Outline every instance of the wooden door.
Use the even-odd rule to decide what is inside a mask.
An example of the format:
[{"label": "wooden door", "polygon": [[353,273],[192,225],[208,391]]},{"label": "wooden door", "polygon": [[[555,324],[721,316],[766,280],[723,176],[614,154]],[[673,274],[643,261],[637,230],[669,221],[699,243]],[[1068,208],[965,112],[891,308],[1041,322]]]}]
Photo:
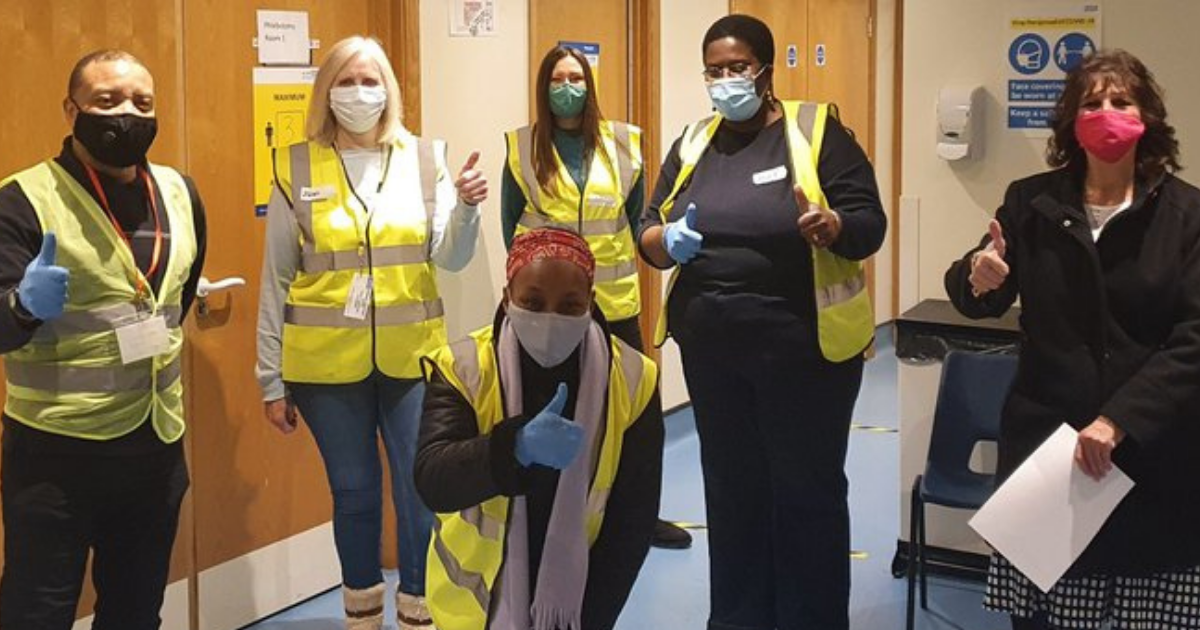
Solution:
[{"label": "wooden door", "polygon": [[[59,153],[62,140],[70,134],[62,109],[70,72],[78,58],[99,48],[118,48],[133,53],[149,67],[154,78],[160,130],[149,156],[154,161],[178,167],[184,167],[184,130],[181,38],[178,26],[181,11],[180,0],[64,0],[52,3],[41,0],[3,0],[0,4],[0,60],[6,89],[0,91],[0,135],[6,147],[0,154],[0,179]],[[188,580],[192,567],[191,544],[192,508],[190,496],[185,499],[163,613],[164,627],[178,628],[187,627]],[[77,616],[90,616],[94,598],[88,578]],[[190,432],[185,438],[185,448],[190,447]],[[0,547],[0,565],[4,560]]]},{"label": "wooden door", "polygon": [[[874,155],[874,28],[875,0],[794,0],[785,3],[772,0],[730,0],[730,12],[750,14],[763,20],[771,28],[776,47],[775,89],[780,98],[836,103],[842,121],[852,132],[869,157]],[[873,257],[865,262],[869,294],[874,296],[875,266]],[[795,68],[789,65],[789,46],[796,46]]]},{"label": "wooden door", "polygon": [[627,121],[630,115],[628,92],[628,18],[625,0],[593,0],[586,2],[575,0],[530,0],[529,18],[530,22],[530,70],[529,74],[531,121],[536,114],[536,96],[532,95],[533,84],[542,59],[548,50],[562,41],[596,43],[600,45],[600,62],[595,70],[598,78],[597,92],[601,110],[608,119]]}]

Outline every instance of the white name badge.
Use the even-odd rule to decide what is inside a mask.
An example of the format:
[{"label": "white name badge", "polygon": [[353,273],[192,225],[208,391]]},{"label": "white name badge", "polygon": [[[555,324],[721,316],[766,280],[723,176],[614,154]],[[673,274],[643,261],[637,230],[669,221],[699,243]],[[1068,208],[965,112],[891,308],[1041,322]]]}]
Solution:
[{"label": "white name badge", "polygon": [[328,199],[334,196],[335,192],[333,187],[328,185],[319,187],[301,187],[300,196],[300,201],[316,201]]},{"label": "white name badge", "polygon": [[373,283],[373,277],[368,275],[356,274],[353,279],[349,295],[343,313],[345,317],[358,320],[364,320],[368,315],[372,301]]},{"label": "white name badge", "polygon": [[115,330],[122,362],[126,365],[162,354],[169,350],[170,342],[165,318],[161,315],[138,315],[116,322]]},{"label": "white name badge", "polygon": [[755,185],[763,185],[783,180],[787,177],[788,172],[786,166],[781,165],[774,168],[758,172],[753,174],[752,180]]}]

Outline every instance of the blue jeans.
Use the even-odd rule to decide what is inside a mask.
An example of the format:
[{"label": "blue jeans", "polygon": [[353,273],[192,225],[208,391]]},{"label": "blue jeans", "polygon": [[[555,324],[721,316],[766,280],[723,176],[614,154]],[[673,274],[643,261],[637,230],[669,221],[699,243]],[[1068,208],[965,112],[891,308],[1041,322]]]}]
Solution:
[{"label": "blue jeans", "polygon": [[400,591],[423,596],[425,589],[426,555],[431,535],[433,515],[422,502],[414,487],[413,470],[425,385],[420,379],[402,380],[391,378],[375,371],[363,381],[351,384],[328,385],[288,383],[290,394],[313,434],[325,464],[334,504],[333,525],[344,585],[353,589],[364,589],[383,582],[381,567],[382,502],[382,474],[378,448],[378,435],[382,435],[391,475],[393,502],[397,512]]}]

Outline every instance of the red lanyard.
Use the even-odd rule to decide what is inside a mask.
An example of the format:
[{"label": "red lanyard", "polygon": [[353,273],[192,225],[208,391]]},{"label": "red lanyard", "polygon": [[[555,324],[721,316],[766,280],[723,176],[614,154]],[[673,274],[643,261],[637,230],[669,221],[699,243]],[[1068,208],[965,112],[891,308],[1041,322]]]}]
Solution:
[{"label": "red lanyard", "polygon": [[[150,267],[144,275],[136,278],[136,290],[139,298],[145,297],[148,293],[143,293],[147,288],[144,284],[148,278],[153,276],[159,265],[162,247],[163,236],[153,181],[146,170],[138,169],[146,189],[154,221],[155,231],[155,238]],[[104,190],[94,169],[84,162],[84,167],[104,209],[114,228],[126,245],[137,269],[136,258],[129,238],[112,212]]]}]

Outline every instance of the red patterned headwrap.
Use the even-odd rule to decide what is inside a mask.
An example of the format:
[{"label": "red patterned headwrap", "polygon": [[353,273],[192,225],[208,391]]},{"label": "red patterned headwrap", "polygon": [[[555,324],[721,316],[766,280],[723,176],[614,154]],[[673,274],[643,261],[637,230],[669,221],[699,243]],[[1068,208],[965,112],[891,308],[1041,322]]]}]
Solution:
[{"label": "red patterned headwrap", "polygon": [[586,241],[576,233],[567,230],[555,228],[538,228],[522,234],[513,239],[507,260],[506,269],[507,282],[511,282],[520,269],[535,261],[545,259],[560,259],[574,264],[584,271],[590,283],[594,278],[595,259]]}]

